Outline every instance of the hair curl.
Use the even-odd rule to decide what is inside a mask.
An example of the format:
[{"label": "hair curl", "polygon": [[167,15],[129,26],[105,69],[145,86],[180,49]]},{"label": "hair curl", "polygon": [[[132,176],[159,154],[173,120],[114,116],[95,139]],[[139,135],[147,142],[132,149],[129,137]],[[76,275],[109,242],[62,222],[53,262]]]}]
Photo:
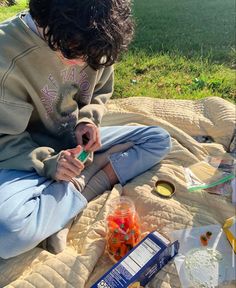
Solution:
[{"label": "hair curl", "polygon": [[134,28],[134,24],[131,15],[131,5],[130,0],[29,0],[29,6],[30,14],[40,27],[43,28],[45,38],[49,46],[53,50],[60,50],[65,58],[71,59],[81,57],[93,68],[96,70],[103,66],[108,66],[114,63],[117,59],[121,52],[127,49],[128,45],[132,39]]}]

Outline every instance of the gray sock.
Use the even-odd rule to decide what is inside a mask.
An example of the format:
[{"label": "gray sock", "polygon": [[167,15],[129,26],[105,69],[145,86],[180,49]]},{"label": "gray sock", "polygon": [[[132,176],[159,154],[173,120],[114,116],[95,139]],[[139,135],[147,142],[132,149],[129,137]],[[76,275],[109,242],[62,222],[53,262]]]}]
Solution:
[{"label": "gray sock", "polygon": [[109,162],[109,160],[106,153],[101,153],[103,154],[95,155],[92,163],[83,170],[81,174],[77,177],[73,178],[73,181],[72,181],[76,188],[76,189],[80,191],[80,192],[83,191],[86,186],[92,177],[100,170]]},{"label": "gray sock", "polygon": [[97,174],[93,176],[86,186],[84,190],[82,192],[83,196],[88,200],[86,201],[90,201],[94,198],[106,191],[111,189],[112,188],[108,177],[106,173],[102,170],[100,170]]},{"label": "gray sock", "polygon": [[133,142],[126,142],[128,143],[120,144],[116,145],[105,151],[101,153],[95,154],[94,157],[93,162],[83,170],[81,174],[72,181],[76,188],[76,189],[80,191],[80,192],[84,190],[86,186],[92,177],[106,165],[109,161],[109,156],[114,153],[126,151],[127,150],[133,146]]},{"label": "gray sock", "polygon": [[66,248],[67,240],[67,236],[70,228],[72,224],[74,219],[73,219],[68,222],[68,223],[64,228],[57,232],[52,235],[45,240],[44,248],[51,253],[56,254],[60,253],[61,252]]}]

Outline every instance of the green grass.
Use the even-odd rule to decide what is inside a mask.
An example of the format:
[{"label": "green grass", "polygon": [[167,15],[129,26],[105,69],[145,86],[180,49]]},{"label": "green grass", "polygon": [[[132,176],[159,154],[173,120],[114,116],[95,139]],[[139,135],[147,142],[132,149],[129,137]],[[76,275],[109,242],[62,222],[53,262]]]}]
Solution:
[{"label": "green grass", "polygon": [[[184,99],[198,99],[214,95],[235,102],[235,87],[236,81],[235,76],[236,60],[235,37],[234,31],[235,25],[235,0],[144,0],[134,0],[134,14],[136,22],[136,32],[134,40],[128,53],[125,54],[120,62],[116,64],[115,87],[113,98],[137,96],[147,96],[161,98]],[[5,8],[1,7],[0,14],[0,21],[13,16],[17,12],[26,8],[26,0],[18,0],[18,4],[12,7]]]},{"label": "green grass", "polygon": [[235,101],[235,72],[230,68],[223,65],[211,63],[207,59],[199,59],[195,58],[189,59],[187,57],[178,55],[170,55],[167,53],[158,53],[150,55],[142,51],[134,53],[132,51],[125,55],[122,61],[117,64],[116,73],[114,98],[119,98],[135,96],[147,96],[159,98],[186,99],[198,99],[210,96],[219,96],[230,101]]},{"label": "green grass", "polygon": [[181,55],[189,57],[204,57],[214,61],[230,63],[233,61],[233,51],[235,47],[235,0],[144,0],[134,0],[134,13],[136,18],[137,30],[134,47],[140,49],[150,52],[176,52]]},{"label": "green grass", "polygon": [[131,46],[129,53],[124,56],[121,62],[117,64],[114,98],[134,96],[148,96],[162,98],[187,99],[198,99],[213,95],[222,97],[231,101],[235,101],[235,74],[236,62],[235,35],[234,31],[235,25],[235,4],[234,0],[145,0],[134,0],[134,13],[136,21],[136,33],[134,41]]},{"label": "green grass", "polygon": [[0,7],[0,22],[4,21],[4,20],[9,18],[13,16],[18,13],[18,12],[23,10],[26,9],[27,5],[27,1],[23,0],[19,0],[16,5],[9,7]]}]

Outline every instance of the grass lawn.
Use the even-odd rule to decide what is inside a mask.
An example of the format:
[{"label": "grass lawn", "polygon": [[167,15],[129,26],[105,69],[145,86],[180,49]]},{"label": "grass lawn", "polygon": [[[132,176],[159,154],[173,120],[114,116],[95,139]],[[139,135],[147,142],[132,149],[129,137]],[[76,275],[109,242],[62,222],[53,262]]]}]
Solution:
[{"label": "grass lawn", "polygon": [[[113,98],[117,98],[133,96],[146,96],[162,98],[191,99],[198,99],[213,95],[222,97],[231,101],[235,101],[235,72],[236,64],[234,60],[236,56],[234,26],[235,28],[235,4],[234,0],[154,0],[134,0],[133,9],[136,22],[136,35],[128,53],[125,54],[120,62],[116,64],[115,89]],[[26,7],[26,0],[18,0],[18,4],[12,7],[0,8],[0,22]]]},{"label": "grass lawn", "polygon": [[[27,1],[25,0],[19,0],[16,5],[9,7],[1,7],[0,5],[0,22],[11,17],[20,11],[25,9],[27,6]],[[1,0],[0,1],[1,3]]]}]

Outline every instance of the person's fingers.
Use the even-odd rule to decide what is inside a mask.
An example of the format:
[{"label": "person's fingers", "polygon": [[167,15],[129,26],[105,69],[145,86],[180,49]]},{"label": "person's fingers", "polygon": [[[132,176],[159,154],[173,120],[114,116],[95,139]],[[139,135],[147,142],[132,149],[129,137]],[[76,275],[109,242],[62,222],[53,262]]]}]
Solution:
[{"label": "person's fingers", "polygon": [[63,173],[63,169],[59,167],[56,172],[55,176],[55,180],[60,181],[64,181],[62,180],[66,181],[70,181],[71,177]]},{"label": "person's fingers", "polygon": [[70,157],[71,155],[74,159],[83,149],[81,145],[79,145],[71,149],[66,150],[70,152]]},{"label": "person's fingers", "polygon": [[77,145],[81,145],[82,147],[83,143],[83,134],[78,132],[77,131],[76,136]]},{"label": "person's fingers", "polygon": [[94,131],[93,141],[94,139],[93,143],[89,146],[89,141],[88,143],[85,147],[85,149],[90,151],[93,152],[97,150],[101,147],[101,143],[99,130],[96,128]]},{"label": "person's fingers", "polygon": [[71,167],[73,171],[82,170],[84,169],[84,164],[76,158],[75,159],[74,155],[72,156],[65,156],[65,160],[70,164],[72,165]]},{"label": "person's fingers", "polygon": [[79,172],[75,173],[68,169],[66,169],[62,166],[58,168],[56,173],[55,175],[55,179],[58,180],[70,181],[73,178],[79,175],[81,173]]},{"label": "person's fingers", "polygon": [[100,131],[98,127],[94,124],[90,123],[79,123],[81,124],[77,125],[75,132],[77,141],[77,144],[80,145],[85,148],[85,150],[93,152],[101,147],[100,135]]},{"label": "person's fingers", "polygon": [[[64,175],[65,173],[72,177],[78,176],[81,172],[84,167],[83,164],[78,167],[79,166],[76,166],[70,162],[65,159],[65,161],[61,162],[59,166],[59,170],[63,170]],[[79,161],[78,159],[77,161]],[[83,168],[80,168],[81,167]]]},{"label": "person's fingers", "polygon": [[76,159],[67,151],[63,151],[61,154],[61,156],[58,162],[55,178],[61,180],[65,180],[67,181],[76,176],[80,175],[81,171],[84,167],[84,166],[80,161]]},{"label": "person's fingers", "polygon": [[88,127],[85,125],[80,125],[76,131],[75,133],[76,135],[77,144],[83,146],[84,142],[84,138],[85,136],[88,142],[90,136],[88,135],[89,133],[87,132],[91,129],[88,125]]},{"label": "person's fingers", "polygon": [[[92,152],[93,152],[99,149],[100,147],[101,149],[101,143],[97,142],[95,142],[88,150]],[[87,146],[86,149],[87,151]]]},{"label": "person's fingers", "polygon": [[66,176],[67,175],[59,175],[55,177],[56,181],[65,181],[70,182],[71,180],[71,178]]},{"label": "person's fingers", "polygon": [[[76,158],[75,158],[77,153],[81,152],[81,148],[77,149],[77,146],[76,148],[70,149],[63,151],[62,150],[61,156],[59,160],[59,163],[69,163],[75,166],[73,169],[71,166],[71,170],[74,171],[74,169],[84,170],[84,164]],[[76,151],[77,150],[79,151]]]},{"label": "person's fingers", "polygon": [[79,171],[75,171],[71,170],[74,168],[69,167],[71,166],[67,164],[69,163],[63,163],[58,167],[57,171],[59,175],[66,175],[71,178],[75,177],[75,176],[79,175]]},{"label": "person's fingers", "polygon": [[91,148],[96,142],[96,133],[93,129],[89,129],[91,130],[87,132],[89,133],[86,133],[88,139],[88,143],[85,145],[85,149],[89,151],[92,151]]}]

